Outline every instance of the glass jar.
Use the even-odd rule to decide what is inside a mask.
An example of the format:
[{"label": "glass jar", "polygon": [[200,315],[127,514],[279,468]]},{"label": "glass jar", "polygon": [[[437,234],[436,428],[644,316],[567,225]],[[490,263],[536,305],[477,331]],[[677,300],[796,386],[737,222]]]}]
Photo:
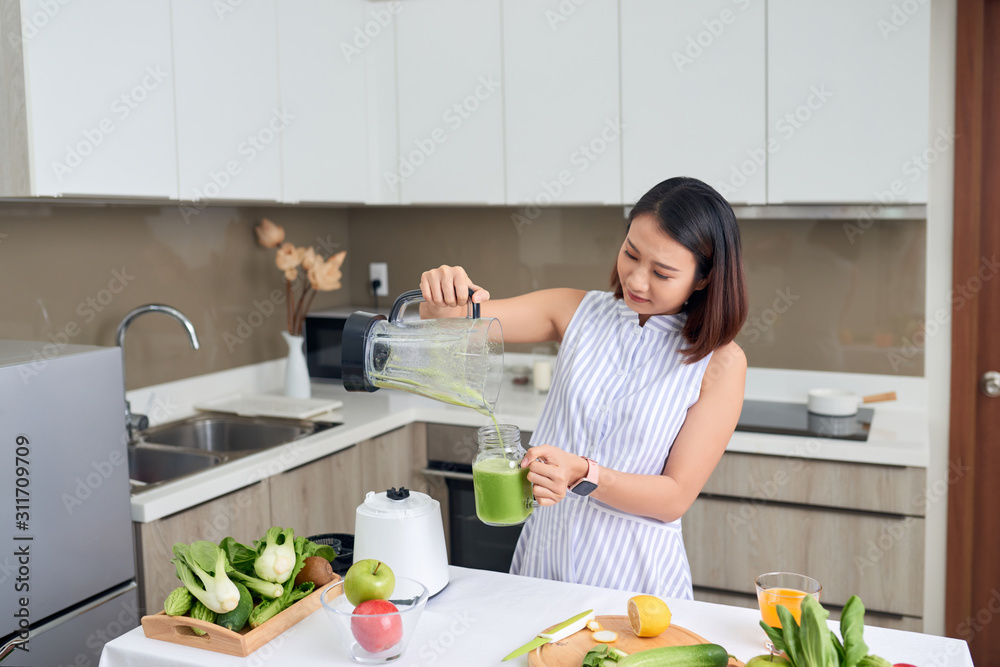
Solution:
[{"label": "glass jar", "polygon": [[473,483],[477,516],[483,523],[493,526],[508,526],[522,524],[533,511],[534,503],[531,483],[527,481],[528,467],[521,468],[520,464],[526,452],[521,446],[519,429],[515,425],[501,424],[497,426],[486,426],[479,429],[477,434],[479,449],[473,465]]}]

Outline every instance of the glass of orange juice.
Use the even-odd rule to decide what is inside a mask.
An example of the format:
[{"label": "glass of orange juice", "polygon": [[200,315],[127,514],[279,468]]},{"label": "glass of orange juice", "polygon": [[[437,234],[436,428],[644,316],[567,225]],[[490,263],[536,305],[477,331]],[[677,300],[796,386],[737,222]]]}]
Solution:
[{"label": "glass of orange juice", "polygon": [[[773,628],[781,628],[777,610],[778,605],[785,606],[793,616],[797,623],[801,623],[801,605],[804,598],[809,594],[819,601],[822,588],[817,580],[804,575],[786,572],[772,572],[758,576],[755,582],[758,601],[763,622]],[[768,641],[764,644],[771,652],[776,652],[772,642]]]}]

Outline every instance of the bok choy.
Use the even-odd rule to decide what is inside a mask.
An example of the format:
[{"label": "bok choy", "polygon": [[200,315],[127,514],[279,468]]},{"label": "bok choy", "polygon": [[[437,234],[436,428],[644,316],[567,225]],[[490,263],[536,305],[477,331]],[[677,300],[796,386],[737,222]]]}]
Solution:
[{"label": "bok choy", "polygon": [[196,541],[189,546],[178,542],[172,547],[175,558],[170,561],[175,564],[178,577],[189,591],[208,609],[219,614],[231,611],[239,604],[240,594],[239,590],[226,574],[228,562],[225,553],[214,543],[206,541]]}]

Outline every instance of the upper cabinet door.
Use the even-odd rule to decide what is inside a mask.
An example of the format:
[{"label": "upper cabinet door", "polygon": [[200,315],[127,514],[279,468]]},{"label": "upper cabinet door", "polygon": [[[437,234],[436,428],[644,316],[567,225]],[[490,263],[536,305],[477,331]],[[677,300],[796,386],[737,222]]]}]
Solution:
[{"label": "upper cabinet door", "polygon": [[276,201],[281,198],[281,133],[296,122],[295,114],[281,108],[278,93],[276,9],[274,0],[254,0],[207,2],[200,0],[172,0],[174,58],[176,74],[177,136],[181,199],[187,200],[255,200]]},{"label": "upper cabinet door", "polygon": [[178,193],[174,117],[173,73],[171,63],[169,0],[88,0],[82,3],[23,0],[21,6],[23,50],[32,177],[32,196],[90,195],[177,198]]},{"label": "upper cabinet door", "polygon": [[769,160],[768,199],[770,203],[882,202],[887,204],[927,202],[927,163],[952,144],[950,128],[943,128],[945,138],[929,137],[929,5],[921,2],[914,13],[902,13],[894,0],[843,0],[836,2],[802,2],[798,0],[769,0],[768,7],[768,134],[781,145]]},{"label": "upper cabinet door", "polygon": [[367,161],[365,79],[365,51],[355,44],[358,29],[364,34],[366,19],[382,29],[375,19],[366,14],[364,7],[374,5],[361,0],[281,0],[277,3],[279,80],[281,104],[293,120],[282,133],[283,200],[287,202],[365,202],[367,189]]},{"label": "upper cabinet door", "polygon": [[499,0],[406,0],[397,15],[397,68],[399,144],[399,161],[382,174],[385,181],[400,190],[402,203],[504,204],[503,121],[503,94],[501,74],[501,10]]},{"label": "upper cabinet door", "polygon": [[665,2],[661,0],[621,0],[624,203],[632,203],[658,182],[677,176],[697,177],[715,187],[732,203],[765,203],[766,194],[766,165],[767,155],[765,81],[765,2],[710,0],[695,2]]},{"label": "upper cabinet door", "polygon": [[578,6],[561,0],[503,0],[503,13],[507,204],[621,204],[621,138],[617,0],[594,0]]}]

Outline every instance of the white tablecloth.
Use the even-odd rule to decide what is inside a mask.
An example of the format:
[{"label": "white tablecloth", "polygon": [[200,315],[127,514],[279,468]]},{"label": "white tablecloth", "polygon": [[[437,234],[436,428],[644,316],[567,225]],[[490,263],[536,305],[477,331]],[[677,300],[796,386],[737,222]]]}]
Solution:
[{"label": "white tablecloth", "polygon": [[[429,601],[410,644],[395,665],[458,666],[495,665],[512,650],[532,639],[539,630],[592,607],[597,615],[624,614],[630,593],[462,568],[452,567],[450,585]],[[354,665],[348,658],[322,608],[245,659],[145,638],[140,627],[106,645],[99,667],[175,667],[179,666],[258,667],[265,665],[290,665],[296,667]],[[692,601],[668,600],[675,623],[723,646],[742,661],[763,653],[764,634],[759,625],[759,611]],[[910,663],[924,667],[971,667],[973,663],[965,641],[866,626],[864,637],[872,652],[894,663]],[[513,666],[527,666],[527,655],[503,664]]]}]

